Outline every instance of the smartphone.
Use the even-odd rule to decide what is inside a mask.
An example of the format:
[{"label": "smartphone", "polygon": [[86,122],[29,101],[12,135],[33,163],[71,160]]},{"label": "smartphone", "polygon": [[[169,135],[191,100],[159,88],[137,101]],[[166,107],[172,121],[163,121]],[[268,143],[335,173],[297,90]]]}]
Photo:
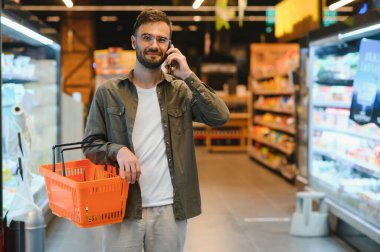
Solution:
[{"label": "smartphone", "polygon": [[[177,62],[173,61],[172,62],[172,63],[167,65],[167,69],[169,74],[173,73],[172,72],[172,70],[175,66],[176,68]],[[171,39],[169,42],[169,47],[167,48],[171,48],[172,46],[173,45]]]}]

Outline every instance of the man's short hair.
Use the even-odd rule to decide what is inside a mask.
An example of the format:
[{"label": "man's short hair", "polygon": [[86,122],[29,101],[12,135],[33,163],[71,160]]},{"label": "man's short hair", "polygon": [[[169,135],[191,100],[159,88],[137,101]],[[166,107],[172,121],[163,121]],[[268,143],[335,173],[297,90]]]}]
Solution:
[{"label": "man's short hair", "polygon": [[136,35],[137,31],[142,24],[156,22],[164,22],[169,25],[170,31],[170,35],[171,37],[172,30],[172,26],[168,16],[162,11],[155,9],[146,9],[148,10],[143,10],[138,16],[134,24],[133,29],[133,34]]}]

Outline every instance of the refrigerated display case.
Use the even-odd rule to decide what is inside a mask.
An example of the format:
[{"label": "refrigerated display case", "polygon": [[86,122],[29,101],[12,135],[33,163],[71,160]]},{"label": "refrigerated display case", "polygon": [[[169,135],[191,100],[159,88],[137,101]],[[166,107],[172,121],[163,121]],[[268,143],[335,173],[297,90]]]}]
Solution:
[{"label": "refrigerated display case", "polygon": [[[29,176],[31,190],[36,204],[46,213],[48,212],[48,203],[44,180],[42,176],[38,174],[38,165],[45,163],[51,163],[51,146],[59,142],[60,122],[60,46],[52,39],[42,35],[40,31],[44,28],[35,16],[24,12],[17,12],[2,11],[1,16],[1,34],[2,52],[1,59],[2,63],[1,80],[1,117],[2,146],[1,150],[2,158],[2,205],[3,217],[7,214],[15,197],[21,180],[25,180],[25,176]],[[36,22],[40,26],[34,26],[32,22]]]},{"label": "refrigerated display case", "polygon": [[[312,189],[325,192],[331,211],[338,219],[342,220],[380,244],[380,129],[375,123],[359,124],[350,119],[350,116],[354,87],[366,85],[357,81],[358,67],[361,61],[360,50],[363,39],[370,39],[380,41],[380,12],[376,11],[365,17],[356,17],[342,25],[330,29],[317,39],[310,40],[310,66],[309,85],[310,89],[309,120],[309,153],[308,157],[309,177],[309,182]],[[374,60],[379,61],[374,65],[380,65],[380,46],[374,50]],[[380,102],[380,78],[376,79],[375,85],[377,89],[377,102]],[[378,73],[366,73],[380,77]]]}]

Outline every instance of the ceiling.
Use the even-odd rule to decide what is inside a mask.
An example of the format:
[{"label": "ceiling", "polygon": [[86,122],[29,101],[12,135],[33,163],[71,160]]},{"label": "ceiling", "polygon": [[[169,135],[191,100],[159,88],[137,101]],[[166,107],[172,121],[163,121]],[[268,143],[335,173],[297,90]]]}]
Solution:
[{"label": "ceiling", "polygon": [[[187,41],[191,43],[195,41],[203,40],[204,33],[207,31],[214,35],[215,31],[215,20],[196,22],[193,21],[194,16],[199,16],[210,19],[214,19],[215,13],[214,8],[216,0],[205,0],[201,8],[205,6],[210,7],[205,11],[192,11],[191,7],[193,0],[131,0],[126,1],[108,0],[73,0],[75,7],[82,6],[85,13],[90,14],[93,18],[95,22],[96,32],[96,48],[102,48],[112,46],[116,46],[129,47],[129,38],[134,21],[140,11],[138,8],[156,6],[163,9],[171,18],[175,27],[173,38],[182,43]],[[268,30],[265,22],[261,21],[245,21],[242,28],[239,26],[237,21],[232,21],[230,31],[222,31],[230,34],[231,44],[247,44],[260,41],[260,37],[263,33],[267,38],[267,41],[273,41],[273,26]],[[51,26],[59,31],[62,23],[67,19],[67,12],[58,10],[61,8],[65,9],[62,0],[19,0],[22,7],[31,9],[37,7],[43,9],[38,11],[29,10]],[[248,0],[248,6],[273,6],[279,2],[279,0]],[[118,11],[103,11],[99,9],[111,8],[114,6],[125,6],[136,10]],[[265,11],[246,11],[245,16],[250,18],[258,16],[265,17]],[[112,16],[111,19],[117,19],[117,21],[111,22],[101,22],[102,16]],[[229,6],[238,6],[238,0],[229,0]],[[60,18],[60,22],[48,22],[51,16]],[[97,7],[97,11],[86,11],[91,7]],[[184,7],[188,9],[184,11],[175,11]],[[16,0],[7,0],[8,3]],[[113,9],[122,9],[117,7]]]},{"label": "ceiling", "polygon": [[[15,2],[19,3],[19,6],[31,12],[37,16],[51,27],[55,28],[59,33],[63,22],[65,22],[71,16],[67,13],[75,13],[76,18],[83,13],[90,16],[94,20],[96,39],[96,48],[105,48],[111,46],[121,46],[128,50],[130,46],[129,38],[132,31],[132,27],[135,19],[142,8],[153,7],[159,8],[165,11],[170,17],[173,22],[174,27],[173,40],[185,46],[188,44],[196,44],[203,40],[205,32],[209,32],[213,36],[217,33],[224,33],[224,39],[228,39],[228,43],[232,45],[247,45],[253,42],[275,42],[274,31],[274,25],[267,24],[265,21],[265,10],[264,6],[274,6],[282,0],[247,0],[248,7],[245,13],[243,26],[239,26],[237,16],[230,24],[232,29],[215,32],[215,4],[216,0],[205,0],[199,10],[194,11],[191,6],[194,0],[109,0],[72,0],[74,4],[74,8],[81,8],[80,11],[66,11],[71,10],[65,7],[62,0],[5,0],[5,7],[10,4]],[[236,7],[239,0],[229,0],[227,5]],[[194,16],[200,16],[204,21],[197,22],[193,21]],[[338,0],[320,0],[325,2],[328,5]],[[259,11],[252,9],[256,6],[260,7],[264,7]],[[104,22],[104,18],[112,21],[110,22]],[[365,0],[358,0],[354,2],[361,2]]]},{"label": "ceiling", "polygon": [[[264,6],[274,6],[282,0],[247,0],[248,9],[245,12],[245,19],[242,27],[238,24],[237,20],[230,22],[231,28],[228,30],[216,31],[214,18],[215,14],[215,4],[216,0],[205,0],[199,10],[195,11],[190,7],[194,0],[123,0],[72,0],[74,4],[74,9],[79,7],[81,11],[68,11],[61,0],[5,0],[5,8],[14,2],[19,2],[18,6],[27,10],[37,16],[60,33],[61,25],[69,18],[77,17],[83,14],[90,17],[94,20],[95,28],[95,45],[96,49],[104,49],[110,47],[122,47],[125,49],[131,49],[130,38],[134,21],[142,8],[155,7],[165,11],[171,19],[175,28],[172,38],[175,45],[179,48],[187,55],[192,55],[195,60],[202,60],[205,32],[210,33],[213,46],[217,40],[221,46],[225,48],[222,54],[233,55],[238,60],[236,55],[240,54],[240,60],[247,62],[249,57],[249,44],[257,42],[276,42],[274,35],[274,25],[267,24],[264,20],[266,15]],[[197,22],[193,21],[194,16],[200,16],[204,19],[211,19],[211,20]],[[227,5],[236,7],[239,0],[229,0]],[[103,22],[104,16],[108,16],[108,19],[115,20],[111,22]],[[338,0],[325,0],[328,5]],[[262,7],[261,10],[254,9],[255,6]],[[250,21],[251,19],[263,19],[260,21]],[[55,22],[50,22],[52,16]],[[76,13],[70,16],[69,13]],[[365,0],[356,0],[360,2]]]}]

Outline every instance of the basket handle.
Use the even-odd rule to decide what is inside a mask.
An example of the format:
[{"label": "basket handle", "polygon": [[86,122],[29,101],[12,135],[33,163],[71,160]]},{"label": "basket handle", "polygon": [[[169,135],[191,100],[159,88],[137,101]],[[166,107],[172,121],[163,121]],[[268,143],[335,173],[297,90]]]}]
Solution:
[{"label": "basket handle", "polygon": [[62,169],[62,172],[63,176],[66,176],[65,168],[64,157],[63,152],[69,150],[84,149],[82,148],[95,147],[101,146],[104,144],[93,144],[95,145],[80,146],[68,148],[65,148],[61,150]]},{"label": "basket handle", "polygon": [[56,159],[55,158],[55,149],[58,147],[68,146],[72,145],[76,145],[80,144],[91,143],[87,141],[83,141],[81,142],[69,143],[61,144],[57,144],[52,146],[52,154],[53,160],[52,164],[53,164],[52,170],[54,173],[56,169],[55,164]]},{"label": "basket handle", "polygon": [[65,150],[71,150],[84,148],[91,147],[96,147],[101,145],[103,144],[91,145],[83,146],[85,144],[91,144],[91,142],[89,141],[80,141],[82,142],[69,143],[61,144],[57,144],[52,146],[53,158],[53,164],[52,171],[55,172],[56,168],[55,150],[58,146],[59,147],[69,146],[81,144],[82,146],[72,147],[74,148],[68,148],[61,150],[61,155],[62,159],[63,171],[65,175],[64,165],[63,152]]}]

